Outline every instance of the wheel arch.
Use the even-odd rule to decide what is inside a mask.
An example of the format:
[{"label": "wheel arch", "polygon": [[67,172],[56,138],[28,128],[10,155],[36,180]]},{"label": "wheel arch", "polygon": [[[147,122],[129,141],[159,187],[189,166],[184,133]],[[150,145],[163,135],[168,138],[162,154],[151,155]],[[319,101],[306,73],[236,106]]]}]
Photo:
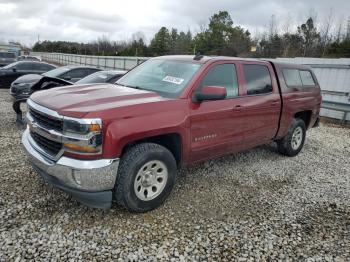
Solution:
[{"label": "wheel arch", "polygon": [[183,143],[181,135],[178,133],[167,133],[165,134],[157,135],[143,138],[131,141],[125,144],[122,149],[122,155],[124,154],[126,150],[134,145],[141,143],[146,143],[146,142],[158,144],[165,147],[166,148],[172,153],[176,161],[178,167],[181,166],[183,156],[182,151],[183,153]]},{"label": "wheel arch", "polygon": [[304,121],[306,129],[307,129],[311,126],[310,125],[312,114],[312,110],[304,110],[306,111],[302,111],[295,113],[294,117],[300,119],[302,119]]}]

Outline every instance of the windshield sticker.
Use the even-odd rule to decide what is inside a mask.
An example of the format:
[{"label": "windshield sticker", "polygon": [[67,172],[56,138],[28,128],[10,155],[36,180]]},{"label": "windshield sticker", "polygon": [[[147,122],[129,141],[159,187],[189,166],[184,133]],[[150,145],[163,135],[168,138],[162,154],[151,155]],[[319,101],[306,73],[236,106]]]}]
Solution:
[{"label": "windshield sticker", "polygon": [[179,85],[184,81],[184,79],[171,76],[166,76],[161,80],[167,82],[168,82]]},{"label": "windshield sticker", "polygon": [[97,77],[104,79],[108,78],[107,77],[107,75],[100,75]]}]

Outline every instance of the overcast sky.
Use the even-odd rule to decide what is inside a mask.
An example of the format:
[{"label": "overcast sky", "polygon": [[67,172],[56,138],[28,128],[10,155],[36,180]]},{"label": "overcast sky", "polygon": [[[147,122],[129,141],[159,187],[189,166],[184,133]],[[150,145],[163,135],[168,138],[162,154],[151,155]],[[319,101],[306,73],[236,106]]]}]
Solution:
[{"label": "overcast sky", "polygon": [[321,24],[332,10],[334,18],[334,24],[338,24],[340,20],[346,20],[350,18],[350,0],[250,0],[102,0],[96,1],[80,0],[0,0],[0,41],[16,40],[29,45],[35,43],[40,34],[40,40],[59,40],[89,42],[103,35],[108,37],[112,40],[126,40],[131,38],[134,33],[141,31],[145,34],[147,43],[161,26],[174,27],[185,31],[189,29],[195,32],[199,30],[199,26],[207,23],[210,16],[221,9],[229,12],[235,24],[239,24],[255,34],[268,26],[272,13],[276,16],[277,22],[283,27],[288,16],[292,18],[292,23],[296,25],[304,21],[310,13],[318,13],[318,22]]}]

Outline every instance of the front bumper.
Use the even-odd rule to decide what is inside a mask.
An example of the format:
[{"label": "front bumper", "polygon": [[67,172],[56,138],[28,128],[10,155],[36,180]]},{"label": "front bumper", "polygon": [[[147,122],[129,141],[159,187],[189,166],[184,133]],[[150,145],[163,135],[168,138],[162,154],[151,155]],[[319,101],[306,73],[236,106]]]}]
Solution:
[{"label": "front bumper", "polygon": [[96,208],[110,208],[112,203],[112,190],[115,184],[119,163],[119,159],[82,160],[73,159],[63,156],[56,161],[49,159],[40,153],[36,148],[39,147],[31,137],[27,128],[22,137],[22,143],[25,149],[29,161],[37,172],[50,184],[70,194],[74,198],[85,205]]},{"label": "front bumper", "polygon": [[31,95],[27,95],[12,93],[9,94],[12,96],[12,100],[14,101],[18,101],[25,102],[30,96]]},{"label": "front bumper", "polygon": [[[16,101],[24,101],[28,99],[32,93],[31,89],[28,93],[23,93],[23,87],[16,86],[13,82],[10,87],[10,94],[14,99]],[[27,91],[26,89],[25,91]]]}]

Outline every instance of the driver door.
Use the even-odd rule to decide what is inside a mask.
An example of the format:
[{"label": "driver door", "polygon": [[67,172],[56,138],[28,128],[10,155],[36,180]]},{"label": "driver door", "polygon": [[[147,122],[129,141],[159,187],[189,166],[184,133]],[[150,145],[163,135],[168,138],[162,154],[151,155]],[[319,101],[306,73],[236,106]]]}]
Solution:
[{"label": "driver door", "polygon": [[237,73],[237,69],[238,65],[232,62],[225,63],[215,63],[207,69],[199,84],[194,91],[197,92],[205,86],[220,86],[226,88],[227,95],[226,99],[213,101],[203,101],[200,103],[195,103],[191,102],[190,123],[190,156],[191,162],[195,162],[215,157],[240,148],[243,138],[243,134],[239,128],[241,119],[239,114],[239,110],[235,110],[236,99],[238,99],[242,89],[239,85],[239,77]]}]

